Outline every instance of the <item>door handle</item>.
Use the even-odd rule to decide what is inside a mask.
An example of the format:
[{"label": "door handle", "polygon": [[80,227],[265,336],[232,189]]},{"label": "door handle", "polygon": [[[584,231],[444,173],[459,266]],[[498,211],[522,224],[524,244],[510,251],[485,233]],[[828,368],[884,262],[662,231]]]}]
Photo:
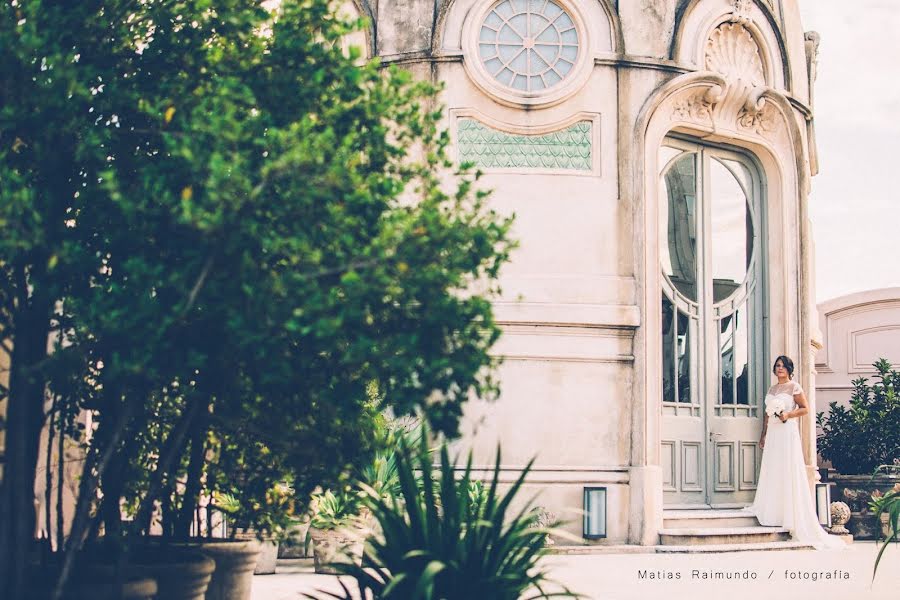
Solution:
[{"label": "door handle", "polygon": [[724,434],[722,433],[709,431],[709,441],[711,442],[715,442],[717,438],[721,438]]}]

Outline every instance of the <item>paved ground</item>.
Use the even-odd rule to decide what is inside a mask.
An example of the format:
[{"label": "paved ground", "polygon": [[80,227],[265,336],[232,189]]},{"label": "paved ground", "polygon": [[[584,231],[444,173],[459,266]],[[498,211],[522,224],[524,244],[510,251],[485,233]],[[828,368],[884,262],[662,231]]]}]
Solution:
[{"label": "paved ground", "polygon": [[[885,554],[877,577],[872,584],[872,570],[876,549],[874,542],[856,542],[846,551],[819,551],[752,552],[702,555],[614,554],[579,556],[552,556],[547,559],[554,577],[592,600],[683,600],[900,600],[900,545],[894,543]],[[254,577],[253,600],[297,600],[318,590],[340,591],[336,577],[313,574],[311,560],[279,561],[278,574]],[[728,574],[739,574],[739,579],[723,579]]]}]

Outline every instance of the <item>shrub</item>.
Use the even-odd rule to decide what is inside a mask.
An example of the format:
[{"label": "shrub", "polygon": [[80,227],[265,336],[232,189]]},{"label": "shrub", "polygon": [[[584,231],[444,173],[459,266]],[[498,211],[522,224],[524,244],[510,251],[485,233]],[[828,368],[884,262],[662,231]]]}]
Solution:
[{"label": "shrub", "polygon": [[867,377],[853,380],[854,389],[849,407],[840,406],[835,402],[830,403],[830,413],[819,413],[816,421],[823,431],[818,440],[819,452],[824,459],[829,460],[840,473],[845,475],[870,474],[881,465],[892,464],[900,455],[900,429],[897,425],[900,420],[900,372],[891,369],[891,365],[885,358],[874,363],[880,382],[869,385]]}]

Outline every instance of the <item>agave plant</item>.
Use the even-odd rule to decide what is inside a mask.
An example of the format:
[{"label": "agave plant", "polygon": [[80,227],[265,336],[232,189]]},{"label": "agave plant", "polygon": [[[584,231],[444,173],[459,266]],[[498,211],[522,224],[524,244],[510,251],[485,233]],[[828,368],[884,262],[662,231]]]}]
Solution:
[{"label": "agave plant", "polygon": [[[505,492],[500,491],[500,452],[498,448],[492,479],[484,487],[473,479],[471,452],[459,477],[456,460],[451,460],[446,443],[441,446],[439,470],[435,471],[424,431],[418,444],[411,447],[403,442],[396,457],[400,491],[399,497],[388,497],[364,485],[366,503],[379,523],[382,533],[368,541],[362,567],[346,564],[337,567],[340,572],[356,579],[361,597],[377,600],[469,600],[473,598],[490,598],[494,600],[516,600],[523,598],[580,597],[564,587],[551,581],[546,570],[538,561],[545,553],[544,541],[551,528],[536,527],[536,515],[528,505],[513,515],[512,505],[531,467],[531,462]],[[343,594],[324,593],[327,598],[348,599],[355,596],[343,582]]]},{"label": "agave plant", "polygon": [[890,534],[883,544],[878,553],[873,571],[873,580],[882,557],[890,542],[897,542],[900,535],[900,484],[896,484],[890,491],[883,495],[877,491],[872,494],[872,499],[870,503],[870,507],[875,514],[875,518],[880,521],[882,514],[886,514],[890,532]]},{"label": "agave plant", "polygon": [[401,492],[397,467],[397,451],[404,443],[408,446],[414,444],[420,436],[422,430],[421,425],[416,421],[402,420],[390,420],[385,418],[385,421],[376,432],[377,438],[375,442],[377,449],[371,462],[361,469],[358,476],[359,483],[367,485],[384,497],[397,497]]},{"label": "agave plant", "polygon": [[343,490],[338,493],[328,490],[316,497],[316,511],[311,520],[311,528],[323,530],[332,530],[352,524],[358,516],[361,507],[359,497],[350,490]]}]

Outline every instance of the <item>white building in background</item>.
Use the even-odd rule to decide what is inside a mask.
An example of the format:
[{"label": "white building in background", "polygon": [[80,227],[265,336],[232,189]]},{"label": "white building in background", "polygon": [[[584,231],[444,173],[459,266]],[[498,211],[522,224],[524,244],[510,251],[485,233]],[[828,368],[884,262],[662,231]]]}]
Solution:
[{"label": "white building in background", "polygon": [[822,334],[823,346],[816,355],[816,391],[819,410],[827,410],[831,401],[848,406],[854,388],[851,382],[861,377],[870,378],[870,383],[877,381],[872,363],[883,358],[891,362],[895,368],[900,367],[900,288],[886,288],[855,293],[832,299],[818,305],[819,324]]},{"label": "white building in background", "polygon": [[[795,358],[797,378],[815,403],[814,356],[817,347],[808,194],[817,167],[812,111],[817,35],[804,33],[796,0],[356,0],[347,6],[370,20],[370,28],[358,37],[372,55],[444,84],[443,104],[456,158],[477,164],[497,210],[517,215],[514,234],[521,244],[504,274],[495,313],[505,332],[496,350],[506,360],[501,368],[502,398],[492,404],[475,401],[467,406],[464,444],[474,448],[479,464],[490,465],[498,441],[510,476],[537,455],[527,492],[541,492],[538,503],[562,518],[581,508],[584,487],[606,488],[606,544],[655,544],[678,539],[659,535],[677,521],[676,508],[712,509],[741,507],[753,500],[760,457],[761,401],[771,379],[771,362],[780,353]],[[815,471],[814,420],[807,416],[802,425],[811,477]],[[583,528],[578,517],[568,528],[579,536]]]}]

